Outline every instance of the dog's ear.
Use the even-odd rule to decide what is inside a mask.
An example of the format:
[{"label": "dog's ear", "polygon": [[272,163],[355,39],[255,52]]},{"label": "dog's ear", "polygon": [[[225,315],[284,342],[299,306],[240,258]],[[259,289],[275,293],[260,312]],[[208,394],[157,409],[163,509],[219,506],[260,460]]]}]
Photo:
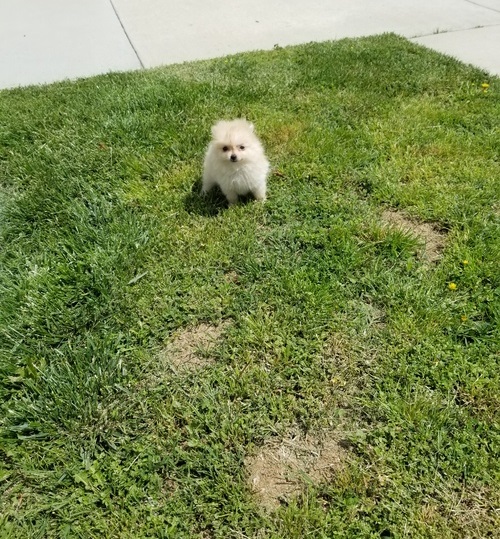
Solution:
[{"label": "dog's ear", "polygon": [[220,138],[221,133],[222,133],[226,130],[228,122],[224,121],[219,121],[219,122],[212,126],[211,131],[213,139],[217,139]]},{"label": "dog's ear", "polygon": [[240,125],[244,126],[250,130],[252,132],[254,132],[254,124],[248,120],[247,121],[246,117],[242,117],[238,120],[237,120],[240,124]]}]

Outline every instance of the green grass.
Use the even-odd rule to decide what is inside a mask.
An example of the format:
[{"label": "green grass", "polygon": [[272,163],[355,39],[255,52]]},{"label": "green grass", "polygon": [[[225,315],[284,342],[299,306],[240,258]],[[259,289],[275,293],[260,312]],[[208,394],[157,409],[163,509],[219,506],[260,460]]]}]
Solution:
[{"label": "green grass", "polygon": [[[147,71],[0,92],[0,429],[0,526],[2,537],[219,538],[387,537],[430,538],[498,537],[500,496],[500,200],[500,80],[391,35],[308,45]],[[247,482],[245,461],[268,441],[282,439],[293,429],[309,435],[334,433],[345,449],[344,466],[328,481],[315,484],[271,513],[261,509]],[[274,168],[266,205],[251,202],[227,209],[222,196],[199,197],[201,166],[212,123],[217,119],[245,116],[255,123]],[[177,330],[204,322],[216,325],[229,320],[206,368],[180,372],[158,358]],[[382,212],[389,208],[434,226],[446,239],[439,263],[426,263],[419,237],[383,224]]]}]

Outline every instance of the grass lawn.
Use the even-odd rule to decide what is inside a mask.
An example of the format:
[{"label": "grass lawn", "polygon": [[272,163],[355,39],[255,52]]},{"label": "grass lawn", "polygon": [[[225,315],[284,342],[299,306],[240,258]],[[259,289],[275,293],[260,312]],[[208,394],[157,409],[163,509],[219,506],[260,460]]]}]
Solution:
[{"label": "grass lawn", "polygon": [[[500,80],[390,34],[371,38],[307,45],[133,73],[0,92],[0,529],[2,538],[376,538],[473,538],[500,537]],[[245,202],[228,209],[221,193],[199,197],[202,160],[213,121],[242,116],[254,121],[273,167],[267,203]]]}]

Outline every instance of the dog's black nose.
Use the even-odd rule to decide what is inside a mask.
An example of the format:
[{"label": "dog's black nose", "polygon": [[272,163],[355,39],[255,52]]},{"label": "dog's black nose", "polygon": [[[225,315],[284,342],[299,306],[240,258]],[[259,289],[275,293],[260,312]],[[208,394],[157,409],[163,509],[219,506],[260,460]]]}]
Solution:
[{"label": "dog's black nose", "polygon": [[237,156],[236,154],[232,154],[230,157],[231,161],[235,162],[237,160]]}]

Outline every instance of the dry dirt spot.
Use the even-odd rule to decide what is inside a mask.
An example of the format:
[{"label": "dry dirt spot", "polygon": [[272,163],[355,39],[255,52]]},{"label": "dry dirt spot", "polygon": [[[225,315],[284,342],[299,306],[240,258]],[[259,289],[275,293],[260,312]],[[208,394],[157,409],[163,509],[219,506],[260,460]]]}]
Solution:
[{"label": "dry dirt spot", "polygon": [[428,500],[420,509],[420,521],[431,526],[440,521],[447,521],[448,525],[458,533],[457,537],[475,538],[498,537],[498,510],[500,499],[499,494],[488,487],[473,485],[469,485],[465,490],[457,492],[449,486],[444,486],[440,498],[441,503]]},{"label": "dry dirt spot", "polygon": [[234,271],[230,271],[226,273],[225,272],[224,278],[227,283],[230,283],[239,284],[240,280],[239,279],[239,275]]},{"label": "dry dirt spot", "polygon": [[335,439],[322,439],[311,436],[291,435],[279,441],[270,441],[265,444],[256,455],[247,458],[246,463],[249,484],[258,502],[264,509],[271,510],[278,508],[281,501],[285,501],[298,494],[308,485],[313,485],[326,481],[342,468],[346,454]]},{"label": "dry dirt spot", "polygon": [[194,326],[184,328],[175,333],[172,340],[163,350],[160,355],[161,362],[170,364],[177,370],[197,370],[213,363],[213,358],[210,357],[210,352],[216,345],[221,336],[224,329],[229,325],[227,321],[216,326],[204,323]]},{"label": "dry dirt spot", "polygon": [[437,262],[440,258],[445,245],[446,237],[443,233],[437,230],[430,223],[420,223],[409,218],[399,211],[387,210],[382,213],[382,221],[387,224],[398,228],[413,235],[422,240],[425,246],[424,250],[425,258],[432,263]]}]

